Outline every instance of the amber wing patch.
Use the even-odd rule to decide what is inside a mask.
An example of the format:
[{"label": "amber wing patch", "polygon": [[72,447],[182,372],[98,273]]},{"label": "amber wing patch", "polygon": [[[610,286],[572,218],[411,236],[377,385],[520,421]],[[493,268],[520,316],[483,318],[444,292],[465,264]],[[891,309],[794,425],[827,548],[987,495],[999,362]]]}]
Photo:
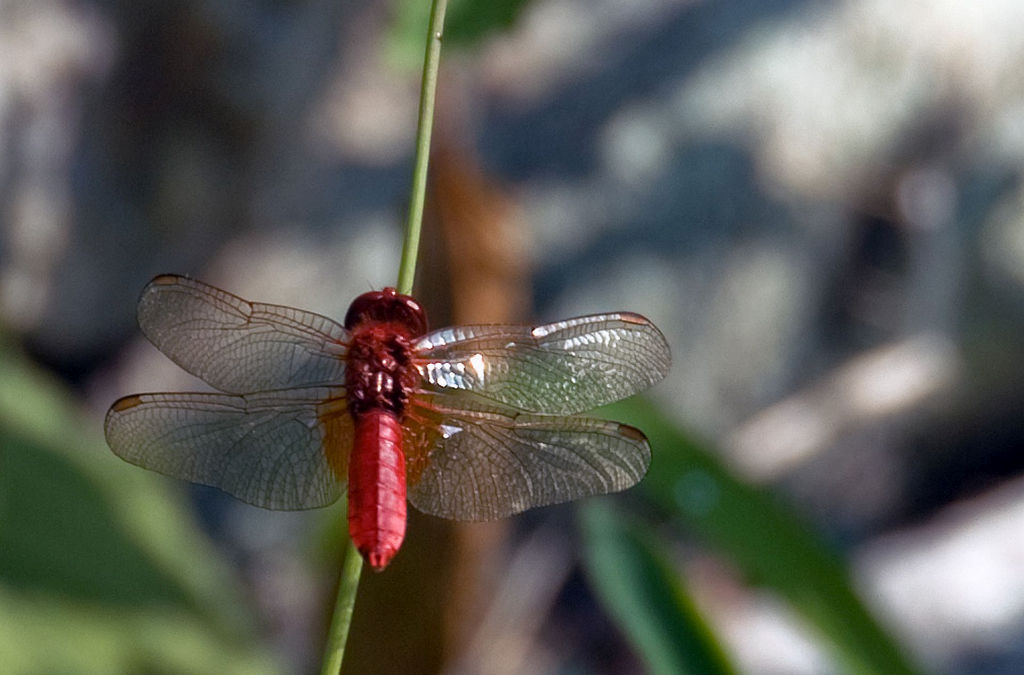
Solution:
[{"label": "amber wing patch", "polygon": [[403,433],[403,448],[406,464],[406,478],[407,486],[412,487],[418,483],[430,460],[430,454],[433,448],[437,447],[439,439],[443,432],[441,414],[424,405],[417,405],[408,407],[406,416],[402,423]]},{"label": "amber wing patch", "polygon": [[323,444],[323,452],[337,480],[341,482],[347,481],[350,455],[353,442],[354,432],[353,421],[348,411],[345,398],[327,400],[318,407],[318,418],[324,429]]}]

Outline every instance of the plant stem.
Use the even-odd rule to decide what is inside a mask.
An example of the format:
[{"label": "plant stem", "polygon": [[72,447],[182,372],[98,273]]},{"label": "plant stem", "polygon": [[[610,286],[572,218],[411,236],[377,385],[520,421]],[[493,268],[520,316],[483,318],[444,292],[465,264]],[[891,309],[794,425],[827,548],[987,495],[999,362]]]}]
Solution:
[{"label": "plant stem", "polygon": [[[426,189],[426,183],[443,28],[447,0],[432,0],[421,84],[415,157],[410,204],[396,290],[404,294],[411,294],[414,282]],[[320,675],[334,675],[340,673],[362,568],[362,558],[350,539],[345,554],[336,601]]]},{"label": "plant stem", "polygon": [[421,84],[415,161],[410,202],[406,226],[406,236],[401,259],[397,288],[399,293],[407,294],[412,293],[426,190],[426,184],[437,81],[444,21],[447,0],[432,0]]},{"label": "plant stem", "polygon": [[338,592],[324,654],[321,675],[335,675],[340,673],[344,652],[355,604],[356,596],[362,565],[362,557],[349,538],[344,558]]}]

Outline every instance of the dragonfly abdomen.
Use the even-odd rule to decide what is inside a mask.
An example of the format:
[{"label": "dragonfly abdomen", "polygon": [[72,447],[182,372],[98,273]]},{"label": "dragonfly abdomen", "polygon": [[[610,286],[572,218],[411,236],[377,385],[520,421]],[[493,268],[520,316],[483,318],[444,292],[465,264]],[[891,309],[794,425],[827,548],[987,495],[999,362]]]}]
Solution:
[{"label": "dragonfly abdomen", "polygon": [[383,408],[371,408],[355,416],[353,445],[349,466],[348,507],[349,533],[356,547],[374,569],[381,570],[386,567],[400,547],[404,538],[407,512],[405,463],[402,448],[402,432],[400,423],[395,413]]}]

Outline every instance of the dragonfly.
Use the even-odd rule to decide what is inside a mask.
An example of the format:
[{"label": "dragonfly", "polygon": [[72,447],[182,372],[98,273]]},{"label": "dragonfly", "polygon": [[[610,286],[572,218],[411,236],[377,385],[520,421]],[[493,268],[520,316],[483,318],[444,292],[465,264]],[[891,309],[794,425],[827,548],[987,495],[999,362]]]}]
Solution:
[{"label": "dragonfly", "polygon": [[217,488],[246,503],[278,511],[326,507],[347,492],[349,534],[358,551],[376,571],[385,569],[403,544],[408,502],[422,512],[448,519],[478,521],[503,518],[528,509],[628,489],[644,477],[652,457],[648,441],[638,428],[579,414],[639,392],[663,379],[671,363],[666,337],[646,318],[630,312],[589,315],[542,325],[464,325],[430,331],[420,302],[391,288],[365,293],[354,299],[342,324],[315,313],[285,306],[253,302],[185,276],[160,275],[145,287],[138,304],[138,322],[145,336],[166,356],[217,392],[145,393],[122,397],[109,408],[103,429],[112,452],[131,463],[169,476]]}]

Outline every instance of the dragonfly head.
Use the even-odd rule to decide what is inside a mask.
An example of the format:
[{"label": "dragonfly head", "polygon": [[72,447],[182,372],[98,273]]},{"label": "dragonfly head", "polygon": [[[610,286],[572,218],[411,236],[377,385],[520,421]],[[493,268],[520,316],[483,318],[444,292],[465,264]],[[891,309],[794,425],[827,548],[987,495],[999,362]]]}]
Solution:
[{"label": "dragonfly head", "polygon": [[344,326],[351,331],[358,326],[370,323],[389,323],[403,325],[408,332],[408,337],[419,337],[427,332],[428,323],[425,311],[415,299],[407,295],[400,294],[393,288],[389,287],[379,291],[371,291],[358,296],[351,304],[344,321]]}]

